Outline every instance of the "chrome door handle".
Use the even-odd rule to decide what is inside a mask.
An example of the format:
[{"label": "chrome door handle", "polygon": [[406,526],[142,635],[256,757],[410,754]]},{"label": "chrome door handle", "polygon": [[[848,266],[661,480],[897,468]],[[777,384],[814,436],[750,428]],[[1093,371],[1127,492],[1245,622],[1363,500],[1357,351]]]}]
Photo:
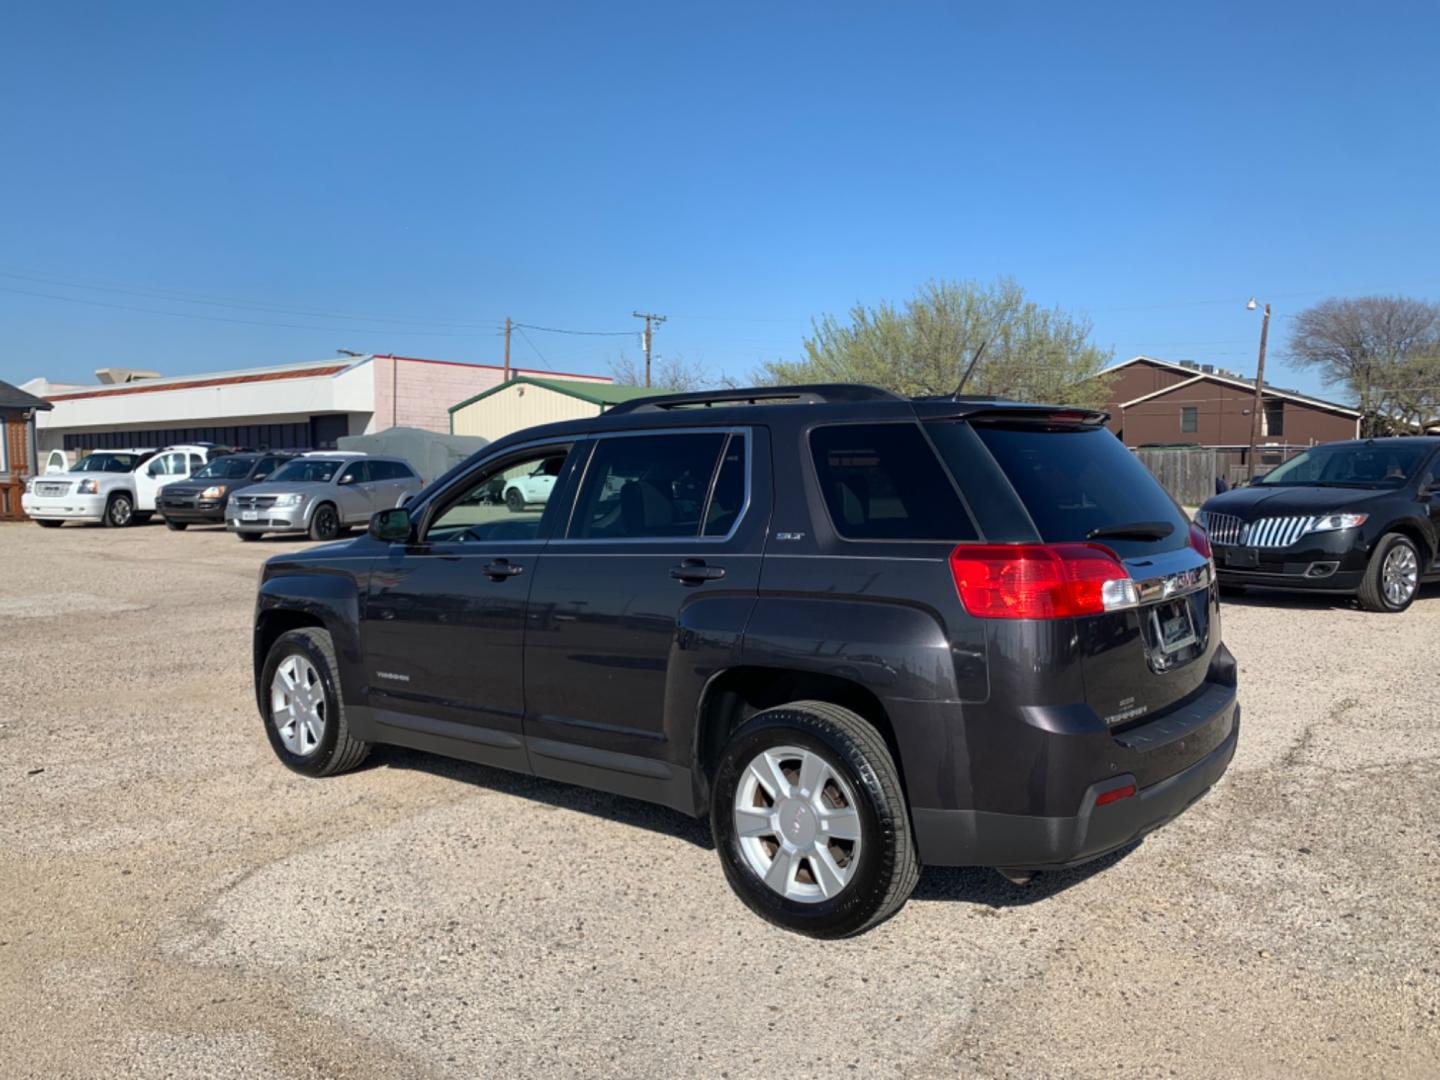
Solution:
[{"label": "chrome door handle", "polygon": [[524,567],[510,563],[504,559],[498,559],[485,565],[482,569],[484,574],[494,580],[498,581],[521,574]]}]

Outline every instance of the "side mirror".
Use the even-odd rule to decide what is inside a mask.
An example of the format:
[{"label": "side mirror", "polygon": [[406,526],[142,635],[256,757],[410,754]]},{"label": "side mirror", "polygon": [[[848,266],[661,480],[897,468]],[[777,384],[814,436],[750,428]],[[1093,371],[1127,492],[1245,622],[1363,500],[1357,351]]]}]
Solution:
[{"label": "side mirror", "polygon": [[412,532],[412,521],[409,511],[403,508],[394,508],[376,512],[370,518],[367,533],[371,538],[384,543],[404,543],[410,540]]},{"label": "side mirror", "polygon": [[267,474],[263,473],[256,473],[251,479],[255,482],[263,481],[266,478]]}]

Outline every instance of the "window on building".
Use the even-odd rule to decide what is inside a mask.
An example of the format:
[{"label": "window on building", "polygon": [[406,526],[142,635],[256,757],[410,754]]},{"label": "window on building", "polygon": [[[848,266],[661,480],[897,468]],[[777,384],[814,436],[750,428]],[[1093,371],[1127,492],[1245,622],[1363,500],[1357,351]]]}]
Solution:
[{"label": "window on building", "polygon": [[1181,412],[1181,433],[1195,433],[1198,429],[1198,407],[1182,407]]},{"label": "window on building", "polygon": [[1284,437],[1284,402],[1280,400],[1268,400],[1263,403],[1262,434],[1267,437]]}]

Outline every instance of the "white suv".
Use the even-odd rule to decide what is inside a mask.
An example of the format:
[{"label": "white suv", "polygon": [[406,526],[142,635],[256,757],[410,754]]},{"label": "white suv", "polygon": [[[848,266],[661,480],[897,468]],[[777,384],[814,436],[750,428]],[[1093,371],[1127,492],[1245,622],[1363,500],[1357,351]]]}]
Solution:
[{"label": "white suv", "polygon": [[68,472],[47,474],[29,481],[21,502],[25,514],[44,527],[57,527],[67,521],[100,523],[116,528],[147,520],[156,509],[156,494],[163,485],[188,476],[209,461],[232,451],[212,444],[186,444],[167,447],[157,453],[148,450],[96,451],[79,460]]}]

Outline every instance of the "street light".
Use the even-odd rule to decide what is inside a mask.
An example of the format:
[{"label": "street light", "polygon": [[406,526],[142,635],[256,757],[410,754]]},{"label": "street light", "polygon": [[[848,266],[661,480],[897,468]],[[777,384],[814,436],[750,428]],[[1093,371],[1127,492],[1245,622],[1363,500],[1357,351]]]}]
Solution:
[{"label": "street light", "polygon": [[[1251,419],[1251,428],[1247,460],[1248,480],[1253,482],[1256,464],[1255,457],[1259,434],[1260,418],[1263,407],[1263,377],[1271,307],[1268,302],[1263,305],[1263,316]],[[1256,299],[1253,295],[1246,305],[1246,310],[1253,311],[1259,306]]]}]

